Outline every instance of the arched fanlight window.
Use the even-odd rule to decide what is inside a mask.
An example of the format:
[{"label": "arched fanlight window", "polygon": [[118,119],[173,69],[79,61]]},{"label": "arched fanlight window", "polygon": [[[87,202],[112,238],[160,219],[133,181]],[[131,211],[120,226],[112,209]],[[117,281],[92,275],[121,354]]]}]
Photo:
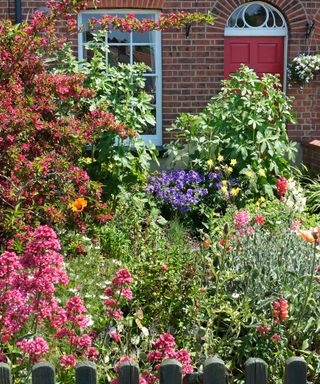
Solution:
[{"label": "arched fanlight window", "polygon": [[225,36],[240,35],[269,35],[286,36],[288,31],[286,22],[282,14],[277,9],[270,5],[259,1],[244,4],[235,10],[228,19],[225,30]]}]

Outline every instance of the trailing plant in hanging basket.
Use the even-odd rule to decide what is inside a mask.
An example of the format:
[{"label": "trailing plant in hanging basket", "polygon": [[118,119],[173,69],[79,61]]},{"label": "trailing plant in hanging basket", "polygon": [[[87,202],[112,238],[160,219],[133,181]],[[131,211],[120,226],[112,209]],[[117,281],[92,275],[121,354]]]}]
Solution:
[{"label": "trailing plant in hanging basket", "polygon": [[306,54],[302,53],[293,59],[291,64],[289,67],[289,78],[291,83],[295,83],[299,84],[301,88],[306,86],[313,80],[316,75],[320,73],[320,53],[316,54]]}]

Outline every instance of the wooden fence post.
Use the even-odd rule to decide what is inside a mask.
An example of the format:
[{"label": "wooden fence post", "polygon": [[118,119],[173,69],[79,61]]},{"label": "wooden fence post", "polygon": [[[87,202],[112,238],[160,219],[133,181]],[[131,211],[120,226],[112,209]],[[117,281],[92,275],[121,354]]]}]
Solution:
[{"label": "wooden fence post", "polygon": [[173,359],[168,359],[163,361],[160,367],[160,384],[182,384],[182,368],[181,364],[177,361]]},{"label": "wooden fence post", "polygon": [[97,382],[97,375],[96,366],[94,363],[88,362],[82,362],[77,364],[76,369],[76,384],[96,384]]},{"label": "wooden fence post", "polygon": [[307,365],[304,359],[300,357],[291,357],[286,361],[285,376],[285,384],[306,384],[307,380]]},{"label": "wooden fence post", "polygon": [[32,384],[54,384],[56,383],[55,378],[55,369],[50,363],[46,362],[42,362],[35,364],[32,368]]},{"label": "wooden fence post", "polygon": [[245,368],[245,383],[248,384],[267,384],[267,376],[268,378],[267,369],[267,365],[265,361],[261,359],[257,358],[251,358],[246,361]]},{"label": "wooden fence post", "polygon": [[0,384],[11,384],[12,382],[10,369],[8,365],[4,363],[0,363]]},{"label": "wooden fence post", "polygon": [[210,359],[206,359],[203,365],[203,383],[206,384],[226,384],[227,382],[226,371],[224,363],[221,359],[217,358],[208,358]]},{"label": "wooden fence post", "polygon": [[139,384],[139,369],[137,365],[137,364],[128,361],[124,361],[126,362],[121,363],[119,369],[119,384]]}]

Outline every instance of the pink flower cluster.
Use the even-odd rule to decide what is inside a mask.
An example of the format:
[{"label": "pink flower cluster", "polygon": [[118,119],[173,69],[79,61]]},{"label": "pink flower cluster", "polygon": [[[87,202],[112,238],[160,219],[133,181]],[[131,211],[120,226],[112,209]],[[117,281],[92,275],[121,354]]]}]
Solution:
[{"label": "pink flower cluster", "polygon": [[105,293],[107,297],[104,303],[107,308],[107,312],[109,317],[119,320],[122,316],[123,312],[118,308],[121,304],[122,299],[129,301],[133,299],[132,289],[125,285],[130,284],[134,281],[133,280],[129,271],[125,269],[120,269],[116,274],[112,282],[112,286],[105,289]]},{"label": "pink flower cluster", "polygon": [[20,350],[28,355],[31,362],[39,361],[49,350],[49,347],[46,341],[41,337],[36,336],[31,340],[23,339],[15,344],[20,348]]},{"label": "pink flower cluster", "polygon": [[[104,292],[107,297],[104,303],[107,309],[107,313],[110,320],[120,320],[123,315],[121,308],[124,302],[133,300],[133,294],[131,289],[128,285],[133,283],[133,279],[130,273],[127,269],[121,269],[116,272],[115,276],[112,281],[112,285],[106,288]],[[119,344],[121,341],[121,335],[116,331],[112,331],[110,334],[111,339],[115,342]]]},{"label": "pink flower cluster", "polygon": [[123,32],[139,32],[141,33],[149,31],[158,30],[179,29],[185,26],[195,23],[206,23],[211,24],[213,23],[213,19],[211,15],[207,15],[197,12],[191,12],[179,11],[176,13],[172,12],[168,14],[161,14],[157,21],[147,18],[139,19],[132,13],[130,13],[123,18],[117,16],[107,15],[103,16],[101,19],[92,18],[89,23],[91,29],[101,28],[104,30],[119,30]]},{"label": "pink flower cluster", "polygon": [[[176,350],[176,343],[174,337],[170,334],[164,333],[152,344],[155,349],[148,354],[148,361],[154,367],[149,370],[144,371],[140,376],[139,380],[139,384],[153,384],[158,382],[157,374],[160,368],[161,363],[164,359],[169,358],[175,359],[182,364],[182,371],[183,375],[193,372],[193,368],[191,364],[191,360],[189,352],[185,349]],[[127,356],[123,356],[116,364],[114,369],[118,375],[119,369],[121,363],[126,361],[133,362],[133,359]],[[112,384],[118,384],[118,376],[112,382]]]},{"label": "pink flower cluster", "polygon": [[[193,372],[193,368],[191,364],[191,359],[188,351],[185,349],[176,350],[176,343],[174,337],[168,333],[164,333],[152,344],[155,349],[148,354],[148,361],[153,364],[155,364],[155,369],[158,370],[162,361],[167,358],[175,359],[182,364],[182,371],[184,375]],[[152,384],[152,382],[148,380],[148,384]]]},{"label": "pink flower cluster", "polygon": [[[5,345],[24,334],[41,330],[53,335],[50,339],[50,348],[62,341],[70,346],[78,356],[85,356],[94,360],[97,354],[92,345],[92,338],[86,334],[82,334],[82,329],[87,327],[89,319],[86,315],[87,311],[81,298],[77,296],[69,299],[64,307],[60,306],[55,296],[57,284],[68,285],[68,277],[64,269],[64,257],[59,253],[60,244],[53,229],[47,226],[39,226],[36,230],[27,234],[24,252],[20,255],[7,251],[0,255],[0,314],[0,331],[1,343]],[[22,338],[16,343],[20,350],[26,354],[31,361],[39,361],[49,350],[49,344],[41,337],[37,336],[33,339]]]},{"label": "pink flower cluster", "polygon": [[[259,325],[257,328],[258,333],[262,336],[267,336],[270,331],[271,331],[271,327],[267,325]],[[277,343],[281,341],[281,335],[277,334],[279,333],[274,333],[270,338],[271,341],[275,343]]]}]

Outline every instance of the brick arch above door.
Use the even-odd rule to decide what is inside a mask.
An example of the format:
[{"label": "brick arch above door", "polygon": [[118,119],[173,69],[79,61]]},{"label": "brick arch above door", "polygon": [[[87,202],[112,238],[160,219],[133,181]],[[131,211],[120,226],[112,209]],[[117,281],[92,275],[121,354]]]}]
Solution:
[{"label": "brick arch above door", "polygon": [[[266,3],[271,5],[277,8],[283,15],[286,19],[288,26],[290,34],[301,33],[302,30],[305,31],[305,26],[308,19],[307,12],[303,3],[299,0],[275,0],[273,1],[266,1]],[[212,10],[213,14],[217,17],[215,25],[216,28],[224,32],[225,25],[227,20],[234,10],[238,7],[242,5],[251,2],[246,0],[235,0],[227,2],[219,0],[215,0]]]},{"label": "brick arch above door", "polygon": [[[164,5],[165,1],[166,0],[100,0],[100,2],[98,6],[98,8],[110,8],[114,9],[118,8],[137,9],[162,9]],[[89,8],[93,8],[94,2],[91,0],[89,4]]]}]

